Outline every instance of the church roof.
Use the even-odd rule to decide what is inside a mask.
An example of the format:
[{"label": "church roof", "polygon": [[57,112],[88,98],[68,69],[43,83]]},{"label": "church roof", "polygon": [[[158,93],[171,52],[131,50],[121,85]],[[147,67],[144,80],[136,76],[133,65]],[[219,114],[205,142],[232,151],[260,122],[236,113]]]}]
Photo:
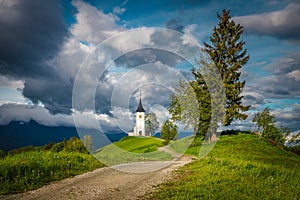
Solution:
[{"label": "church roof", "polygon": [[139,104],[137,109],[136,112],[145,112],[144,107],[143,109],[141,98],[140,99]]}]

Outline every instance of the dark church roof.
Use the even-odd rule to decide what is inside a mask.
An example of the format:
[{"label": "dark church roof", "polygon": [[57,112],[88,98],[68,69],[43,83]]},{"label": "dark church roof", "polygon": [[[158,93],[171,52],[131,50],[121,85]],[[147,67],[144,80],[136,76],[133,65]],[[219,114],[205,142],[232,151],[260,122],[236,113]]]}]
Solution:
[{"label": "dark church roof", "polygon": [[137,109],[136,112],[145,112],[144,107],[143,109],[141,98],[140,99],[139,104]]}]

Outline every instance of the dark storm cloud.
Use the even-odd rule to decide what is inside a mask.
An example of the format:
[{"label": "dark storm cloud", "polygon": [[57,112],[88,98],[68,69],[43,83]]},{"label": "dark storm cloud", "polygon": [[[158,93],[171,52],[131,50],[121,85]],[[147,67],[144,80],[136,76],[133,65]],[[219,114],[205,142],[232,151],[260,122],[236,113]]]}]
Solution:
[{"label": "dark storm cloud", "polygon": [[63,80],[60,72],[54,66],[49,63],[49,60],[55,57],[59,52],[62,45],[69,34],[68,29],[64,21],[61,8],[58,0],[50,1],[29,0],[15,1],[6,0],[1,2],[0,7],[0,71],[1,75],[10,77],[24,81],[23,95],[34,103],[43,102],[50,111],[56,113],[62,110],[66,111],[65,105],[68,104],[69,109],[71,100],[65,100],[70,97],[71,84]]},{"label": "dark storm cloud", "polygon": [[0,60],[7,63],[9,65],[0,69],[0,73],[12,73],[17,76],[20,75],[29,75],[33,73],[42,73],[43,70],[47,70],[46,66],[43,65],[37,66],[36,63],[40,64],[42,62],[55,56],[68,33],[67,27],[64,21],[58,0],[50,1],[27,0],[17,1],[7,1],[2,2],[0,6]]},{"label": "dark storm cloud", "polygon": [[297,3],[292,3],[282,10],[266,13],[256,15],[252,15],[236,17],[233,19],[245,27],[246,32],[250,32],[261,35],[266,35],[273,36],[278,38],[291,40],[295,41],[300,42],[300,33],[299,35],[300,27],[300,2],[295,2]]},{"label": "dark storm cloud", "polygon": [[43,103],[45,108],[47,108],[50,112],[54,114],[59,113],[63,113],[67,114],[71,113],[71,109],[72,99],[71,100],[72,94],[73,82],[69,81],[70,82],[66,81],[59,77],[43,77],[39,78],[27,78],[24,85],[23,94],[25,97],[30,99],[33,103],[37,104],[39,101]]}]

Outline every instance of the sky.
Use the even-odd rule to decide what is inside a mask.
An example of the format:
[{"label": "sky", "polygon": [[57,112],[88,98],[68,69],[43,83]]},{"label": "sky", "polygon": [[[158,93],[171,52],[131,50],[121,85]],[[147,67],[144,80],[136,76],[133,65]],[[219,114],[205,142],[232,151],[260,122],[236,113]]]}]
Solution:
[{"label": "sky", "polygon": [[[209,38],[218,20],[216,15],[226,9],[230,10],[232,19],[244,27],[243,39],[251,59],[242,69],[241,79],[247,81],[243,91],[244,105],[251,105],[246,121],[233,121],[232,128],[251,129],[255,128],[251,122],[254,114],[269,106],[279,125],[287,126],[292,132],[300,129],[300,2],[289,0],[220,1],[192,0],[181,1],[165,0],[141,1],[135,0],[107,1],[57,0],[49,1],[27,0],[0,0],[0,125],[5,125],[13,121],[28,121],[32,119],[43,125],[52,126],[76,126],[86,128],[101,128],[105,130],[130,130],[134,125],[134,113],[141,93],[146,112],[154,112],[161,123],[169,117],[167,109],[169,103],[169,96],[172,92],[172,84],[179,78],[191,79],[191,64],[176,51],[181,48],[189,55],[194,55],[196,47],[192,45],[191,38],[201,45],[205,42],[209,43]],[[165,27],[174,31],[164,32]],[[102,64],[97,63],[100,59]]]}]

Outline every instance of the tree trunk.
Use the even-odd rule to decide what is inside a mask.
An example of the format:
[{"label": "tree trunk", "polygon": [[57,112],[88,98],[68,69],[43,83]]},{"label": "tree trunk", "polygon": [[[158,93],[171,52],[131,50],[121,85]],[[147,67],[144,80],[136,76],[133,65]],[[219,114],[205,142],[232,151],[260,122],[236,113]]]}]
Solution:
[{"label": "tree trunk", "polygon": [[194,136],[198,135],[197,134],[197,129],[198,128],[194,127]]},{"label": "tree trunk", "polygon": [[215,142],[217,139],[217,128],[212,128],[211,132],[212,130],[211,135],[210,142]]}]

